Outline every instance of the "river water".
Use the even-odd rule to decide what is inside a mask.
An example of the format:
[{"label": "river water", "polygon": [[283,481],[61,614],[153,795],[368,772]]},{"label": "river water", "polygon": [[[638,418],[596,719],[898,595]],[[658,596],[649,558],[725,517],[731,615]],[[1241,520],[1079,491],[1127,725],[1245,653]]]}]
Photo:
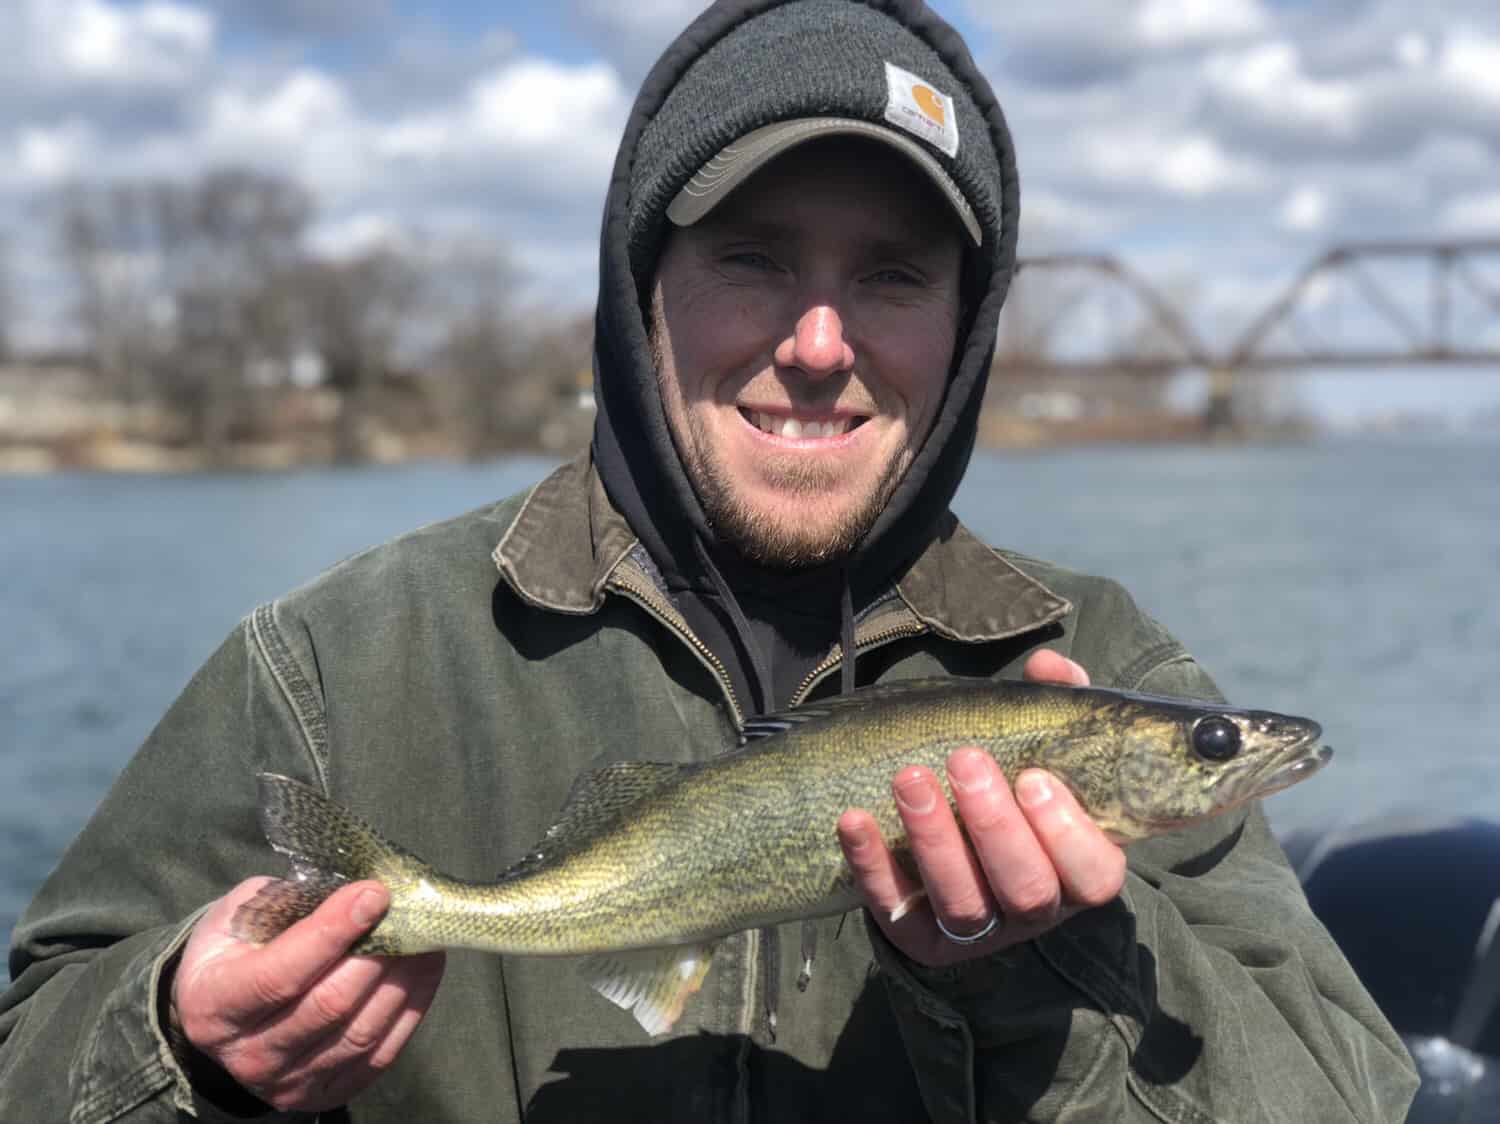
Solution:
[{"label": "river water", "polygon": [[[1500,444],[1491,439],[1235,448],[1168,447],[978,455],[956,503],[961,517],[990,541],[1118,579],[1198,655],[1233,701],[1317,717],[1338,755],[1328,772],[1269,801],[1272,822],[1283,831],[1408,814],[1500,815]],[[548,470],[547,461],[513,460],[478,466],[434,465],[184,477],[60,476],[0,479],[0,933],[8,933],[21,908],[186,679],[244,613],[357,549],[518,490]]]}]

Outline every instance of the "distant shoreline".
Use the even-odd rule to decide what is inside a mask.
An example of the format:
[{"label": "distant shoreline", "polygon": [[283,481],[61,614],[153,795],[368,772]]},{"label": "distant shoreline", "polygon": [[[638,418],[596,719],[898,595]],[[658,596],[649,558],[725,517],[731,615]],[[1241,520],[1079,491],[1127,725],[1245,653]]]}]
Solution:
[{"label": "distant shoreline", "polygon": [[[217,441],[205,441],[182,412],[148,399],[129,402],[102,392],[96,377],[78,367],[32,368],[0,365],[0,476],[37,476],[71,472],[107,474],[186,474],[221,471],[278,471],[339,466],[482,462],[509,455],[569,456],[589,443],[593,425],[592,395],[575,387],[539,396],[522,416],[501,408],[506,424],[478,434],[464,427],[464,414],[426,409],[409,387],[396,384],[359,401],[326,387],[279,387],[260,392],[260,398],[231,404],[218,415]],[[1107,397],[1071,392],[1065,416],[1036,416],[1025,395],[993,389],[978,424],[978,447],[991,450],[1303,443],[1351,436],[1402,439],[1500,432],[1500,424],[1466,430],[1445,427],[1422,415],[1400,416],[1355,432],[1327,427],[1304,415],[1211,428],[1201,413],[1133,408]]]},{"label": "distant shoreline", "polygon": [[[417,440],[393,438],[372,441],[364,456],[352,459],[335,457],[327,442],[299,443],[285,441],[231,442],[215,450],[155,443],[103,432],[51,442],[7,442],[0,433],[0,476],[35,476],[79,472],[107,475],[156,474],[174,475],[221,471],[286,471],[300,469],[419,463],[459,463],[509,455],[565,457],[584,447],[588,434],[573,426],[577,440],[570,445],[520,446],[481,457],[465,457],[438,439]],[[1000,418],[983,422],[978,447],[994,451],[1079,447],[1269,443],[1317,441],[1323,434],[1305,424],[1262,427],[1221,434],[1206,433],[1200,420],[1186,415],[1146,419],[1098,419],[1086,422],[1042,423]]]}]

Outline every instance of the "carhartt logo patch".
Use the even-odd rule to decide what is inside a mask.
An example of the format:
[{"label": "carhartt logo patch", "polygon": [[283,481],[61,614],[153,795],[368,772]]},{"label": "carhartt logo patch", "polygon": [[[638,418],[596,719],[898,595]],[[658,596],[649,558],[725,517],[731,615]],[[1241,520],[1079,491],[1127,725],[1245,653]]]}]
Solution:
[{"label": "carhartt logo patch", "polygon": [[885,120],[932,144],[951,158],[957,157],[959,138],[956,115],[951,97],[937,90],[922,78],[887,61],[885,65],[889,92]]}]

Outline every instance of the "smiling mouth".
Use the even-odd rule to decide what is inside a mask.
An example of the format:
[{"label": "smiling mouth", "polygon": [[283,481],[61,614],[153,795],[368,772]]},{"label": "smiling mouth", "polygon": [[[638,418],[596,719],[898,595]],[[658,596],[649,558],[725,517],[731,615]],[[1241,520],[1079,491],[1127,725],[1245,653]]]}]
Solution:
[{"label": "smiling mouth", "polygon": [[840,437],[852,432],[868,420],[866,416],[847,416],[815,420],[801,420],[791,416],[769,414],[762,411],[739,407],[739,413],[749,424],[769,435],[792,439],[810,439]]}]

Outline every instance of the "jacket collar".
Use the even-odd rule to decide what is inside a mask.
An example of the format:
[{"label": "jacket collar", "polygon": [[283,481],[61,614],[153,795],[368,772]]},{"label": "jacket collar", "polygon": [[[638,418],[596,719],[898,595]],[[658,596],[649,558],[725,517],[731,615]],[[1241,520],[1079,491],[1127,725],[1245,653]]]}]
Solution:
[{"label": "jacket collar", "polygon": [[[517,596],[539,608],[576,615],[592,614],[602,606],[612,576],[627,560],[638,542],[625,520],[611,504],[587,453],[557,469],[533,488],[492,553],[493,560]],[[897,593],[923,625],[949,639],[971,643],[1005,639],[1054,622],[1072,611],[1069,603],[987,546],[950,515],[938,536],[897,583]]]}]

